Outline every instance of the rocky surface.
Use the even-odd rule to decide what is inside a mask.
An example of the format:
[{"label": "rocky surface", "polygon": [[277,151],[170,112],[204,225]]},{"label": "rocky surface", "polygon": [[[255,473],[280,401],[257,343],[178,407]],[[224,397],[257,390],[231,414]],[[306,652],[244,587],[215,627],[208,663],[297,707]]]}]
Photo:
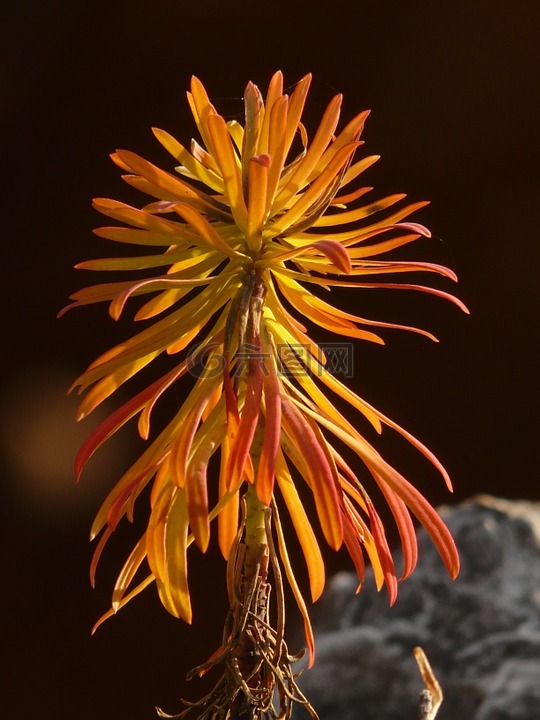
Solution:
[{"label": "rocky surface", "polygon": [[[324,720],[414,720],[417,715],[418,697],[423,685],[412,652],[416,645],[423,647],[443,688],[444,700],[436,720],[540,720],[540,504],[502,500],[481,496],[452,509],[441,510],[460,550],[462,569],[455,583],[448,578],[436,551],[424,531],[419,532],[420,560],[414,575],[401,585],[396,605],[390,609],[383,593],[376,593],[369,578],[359,596],[354,595],[357,581],[353,574],[338,574],[329,585],[317,628],[317,657],[314,669],[302,675],[300,686]],[[304,718],[302,710],[294,718]]]}]

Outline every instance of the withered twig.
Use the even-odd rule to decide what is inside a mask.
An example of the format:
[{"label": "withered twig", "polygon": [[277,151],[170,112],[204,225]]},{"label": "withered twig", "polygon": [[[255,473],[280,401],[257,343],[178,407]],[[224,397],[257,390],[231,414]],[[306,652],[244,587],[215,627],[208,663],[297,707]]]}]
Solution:
[{"label": "withered twig", "polygon": [[423,650],[419,647],[415,647],[413,653],[426,687],[420,694],[419,706],[418,709],[417,720],[434,720],[436,716],[443,699],[442,689],[434,674],[429,662]]}]

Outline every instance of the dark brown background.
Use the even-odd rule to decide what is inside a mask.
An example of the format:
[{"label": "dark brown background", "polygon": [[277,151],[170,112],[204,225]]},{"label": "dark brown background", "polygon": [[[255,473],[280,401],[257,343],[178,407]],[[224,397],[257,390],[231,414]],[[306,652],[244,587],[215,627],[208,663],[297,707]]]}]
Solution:
[{"label": "dark brown background", "polygon": [[[69,293],[87,280],[70,269],[76,261],[108,252],[89,232],[99,221],[88,205],[92,195],[131,198],[106,155],[116,147],[128,147],[159,163],[167,160],[148,129],[155,124],[188,141],[194,131],[184,96],[192,72],[202,78],[218,108],[231,117],[240,115],[242,91],[249,78],[264,87],[275,68],[283,69],[287,86],[311,70],[315,78],[307,117],[312,126],[335,91],[345,93],[344,118],[366,107],[374,110],[365,131],[366,151],[384,156],[367,178],[381,193],[407,191],[412,199],[431,199],[432,205],[418,217],[432,228],[436,238],[418,247],[422,257],[452,265],[460,277],[459,293],[472,310],[470,319],[436,298],[343,296],[343,304],[388,319],[422,323],[442,339],[439,346],[417,337],[386,333],[387,347],[356,347],[354,387],[368,399],[424,439],[447,465],[457,488],[452,499],[436,476],[393,438],[383,439],[384,450],[404,467],[433,502],[454,502],[479,492],[537,499],[537,299],[539,162],[538,97],[540,6],[536,0],[329,2],[220,2],[27,0],[2,10],[1,100],[3,289],[2,452],[1,558],[3,583],[1,705],[4,716],[35,716],[43,720],[152,719],[154,703],[176,710],[180,694],[199,693],[183,683],[184,673],[216,647],[224,611],[223,566],[215,554],[200,562],[194,551],[195,626],[189,629],[163,612],[151,590],[90,639],[89,628],[108,605],[111,583],[133,536],[125,528],[106,556],[95,593],[87,585],[87,530],[101,497],[129,459],[131,430],[94,466],[78,489],[71,484],[70,467],[76,446],[89,429],[73,430],[74,405],[62,395],[71,378],[121,333],[102,308],[82,310],[58,322],[53,318]],[[347,567],[344,558],[331,567]]]}]

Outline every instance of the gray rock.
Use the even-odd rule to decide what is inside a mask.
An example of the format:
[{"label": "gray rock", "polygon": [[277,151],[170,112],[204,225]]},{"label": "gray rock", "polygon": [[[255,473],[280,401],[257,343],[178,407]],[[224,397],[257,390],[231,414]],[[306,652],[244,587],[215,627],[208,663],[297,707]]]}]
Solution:
[{"label": "gray rock", "polygon": [[[317,656],[314,668],[301,676],[300,686],[323,720],[415,720],[422,681],[412,653],[415,646],[422,646],[443,689],[444,701],[436,720],[540,720],[540,504],[481,496],[454,508],[440,509],[460,549],[462,567],[458,580],[451,582],[433,545],[423,530],[418,534],[420,562],[414,574],[401,585],[396,605],[390,609],[383,592],[377,593],[370,577],[359,595],[354,594],[358,580],[351,574],[340,573],[330,582],[316,628]],[[295,720],[305,717],[302,709],[295,714]]]}]

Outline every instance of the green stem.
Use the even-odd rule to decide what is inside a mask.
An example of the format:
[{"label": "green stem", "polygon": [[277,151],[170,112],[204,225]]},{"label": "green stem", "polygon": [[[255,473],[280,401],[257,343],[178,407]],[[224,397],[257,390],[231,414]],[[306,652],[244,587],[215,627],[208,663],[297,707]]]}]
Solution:
[{"label": "green stem", "polygon": [[266,506],[259,499],[254,485],[249,485],[245,495],[246,505],[245,530],[245,536],[244,540],[247,552],[246,565],[256,564],[261,558],[261,550],[267,546],[265,519]]},{"label": "green stem", "polygon": [[[249,582],[253,579],[258,563],[263,564],[259,571],[265,581],[266,579],[267,567],[265,561],[265,551],[268,546],[266,530],[265,514],[268,508],[258,499],[255,484],[248,484],[245,496],[245,526],[244,543],[246,548],[245,569],[245,579]],[[257,473],[264,435],[260,425],[256,430],[251,449],[254,473]]]}]

